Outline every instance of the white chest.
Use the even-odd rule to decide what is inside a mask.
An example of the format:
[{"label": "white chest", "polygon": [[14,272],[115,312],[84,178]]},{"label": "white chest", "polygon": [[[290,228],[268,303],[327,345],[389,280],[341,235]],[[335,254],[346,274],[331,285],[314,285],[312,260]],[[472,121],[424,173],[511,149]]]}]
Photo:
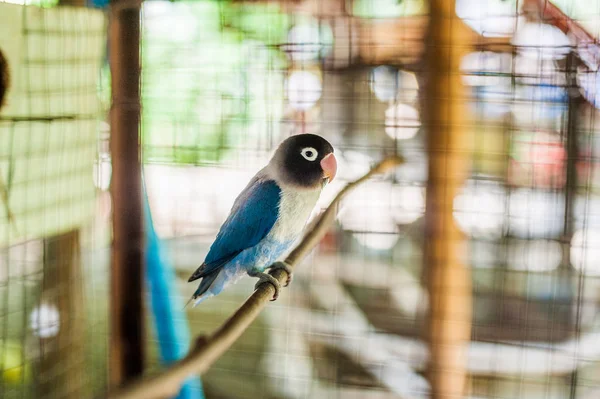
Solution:
[{"label": "white chest", "polygon": [[320,194],[320,190],[310,191],[302,191],[282,190],[279,208],[279,218],[268,235],[272,238],[280,242],[284,242],[297,239],[302,231],[312,211],[316,204]]}]

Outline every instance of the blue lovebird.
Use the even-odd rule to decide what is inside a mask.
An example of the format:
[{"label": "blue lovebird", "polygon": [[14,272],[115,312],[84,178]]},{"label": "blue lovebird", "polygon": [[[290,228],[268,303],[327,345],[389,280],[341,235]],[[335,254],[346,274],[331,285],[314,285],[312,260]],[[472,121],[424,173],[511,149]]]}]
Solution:
[{"label": "blue lovebird", "polygon": [[[189,282],[202,278],[198,288],[191,299],[195,306],[206,299],[219,293],[228,286],[236,282],[246,274],[259,279],[256,287],[265,282],[271,283],[276,289],[273,301],[279,296],[280,283],[264,271],[298,239],[320,195],[322,188],[336,176],[337,164],[331,144],[320,136],[311,134],[302,134],[289,137],[280,144],[269,163],[255,175],[236,199],[228,217],[222,226],[203,263],[189,278]],[[277,262],[271,267],[285,269],[291,277],[290,266],[282,262]]]}]

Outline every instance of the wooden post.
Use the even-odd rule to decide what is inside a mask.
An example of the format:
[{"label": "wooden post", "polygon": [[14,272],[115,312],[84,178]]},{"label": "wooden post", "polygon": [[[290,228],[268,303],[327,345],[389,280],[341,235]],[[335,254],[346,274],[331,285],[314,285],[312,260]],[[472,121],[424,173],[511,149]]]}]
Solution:
[{"label": "wooden post", "polygon": [[109,34],[109,56],[112,80],[112,98],[110,148],[112,159],[112,176],[111,189],[113,208],[113,238],[111,276],[111,296],[110,359],[109,366],[110,386],[114,388],[142,374],[144,363],[144,325],[143,304],[144,244],[139,125],[140,121],[140,14],[141,0],[113,0],[111,4]]},{"label": "wooden post", "polygon": [[[40,334],[41,354],[39,364],[38,390],[39,397],[75,399],[86,397],[91,393],[86,390],[85,371],[85,310],[83,296],[83,284],[80,255],[79,229],[45,240],[44,257],[44,274],[39,312],[39,318],[42,324],[41,330],[49,331],[56,327],[56,333]],[[52,315],[57,311],[57,316]]]},{"label": "wooden post", "polygon": [[62,6],[68,6],[85,7],[86,5],[86,0],[59,0],[59,2],[58,4]]},{"label": "wooden post", "polygon": [[430,17],[426,53],[426,79],[424,116],[428,135],[428,145],[429,173],[427,191],[424,261],[424,268],[429,295],[429,312],[427,320],[427,332],[430,354],[428,375],[434,399],[463,397],[465,388],[467,352],[471,331],[472,295],[470,271],[465,263],[467,256],[466,240],[454,221],[453,214],[453,203],[455,196],[467,177],[470,141],[465,95],[459,71],[460,60],[468,49],[470,35],[464,24],[455,16],[455,0],[430,0]]},{"label": "wooden post", "polygon": [[9,88],[10,78],[8,63],[3,54],[0,48],[0,109],[4,104],[4,99],[5,95]]}]

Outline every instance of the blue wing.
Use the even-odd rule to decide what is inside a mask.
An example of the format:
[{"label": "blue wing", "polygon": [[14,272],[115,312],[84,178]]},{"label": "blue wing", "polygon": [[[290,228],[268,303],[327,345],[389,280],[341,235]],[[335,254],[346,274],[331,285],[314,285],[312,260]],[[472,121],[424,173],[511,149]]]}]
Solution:
[{"label": "blue wing", "polygon": [[218,270],[245,249],[255,246],[269,233],[277,219],[281,190],[279,186],[272,180],[265,181],[255,180],[244,190],[236,200],[229,216],[222,226],[204,262],[194,273],[188,281],[193,281],[199,278],[204,277]]}]

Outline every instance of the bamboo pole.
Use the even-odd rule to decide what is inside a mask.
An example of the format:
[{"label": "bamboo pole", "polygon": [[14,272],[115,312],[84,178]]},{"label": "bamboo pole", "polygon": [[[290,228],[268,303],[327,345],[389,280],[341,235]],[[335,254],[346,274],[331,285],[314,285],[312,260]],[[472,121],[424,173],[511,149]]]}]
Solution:
[{"label": "bamboo pole", "polygon": [[[210,367],[242,334],[257,317],[265,306],[274,295],[274,287],[268,283],[263,283],[249,298],[225,323],[210,336],[197,338],[195,345],[185,357],[157,375],[140,380],[122,389],[114,391],[108,395],[109,399],[142,399],[165,398],[175,395],[184,381],[193,374],[201,374],[207,371]],[[361,178],[345,186],[316,221],[313,226],[300,243],[288,256],[285,261],[293,268],[313,249],[325,234],[336,213],[337,206],[342,198],[350,191],[376,174],[383,173],[401,163],[402,159],[398,157],[389,157],[379,164]],[[271,272],[272,276],[282,283],[287,279],[287,272],[279,269]]]},{"label": "bamboo pole", "polygon": [[469,48],[469,34],[455,14],[455,0],[430,0],[430,21],[427,39],[426,60],[426,82],[424,115],[428,136],[428,148],[429,170],[427,190],[424,261],[424,268],[429,296],[429,310],[427,320],[427,334],[430,353],[428,375],[434,399],[463,397],[466,375],[467,348],[470,340],[472,304],[471,277],[466,263],[466,241],[453,219],[453,200],[468,174],[469,140],[465,103],[465,92],[462,85],[459,69],[461,57]]},{"label": "bamboo pole", "polygon": [[111,273],[110,340],[109,378],[111,387],[116,387],[142,374],[144,363],[144,320],[143,303],[144,241],[139,129],[140,115],[140,61],[139,57],[141,0],[113,0],[111,4],[109,34],[109,56],[112,80],[112,97],[110,145],[112,160],[112,176],[111,189],[113,209],[113,239]]}]

